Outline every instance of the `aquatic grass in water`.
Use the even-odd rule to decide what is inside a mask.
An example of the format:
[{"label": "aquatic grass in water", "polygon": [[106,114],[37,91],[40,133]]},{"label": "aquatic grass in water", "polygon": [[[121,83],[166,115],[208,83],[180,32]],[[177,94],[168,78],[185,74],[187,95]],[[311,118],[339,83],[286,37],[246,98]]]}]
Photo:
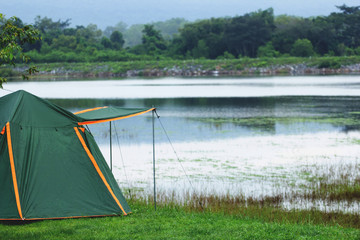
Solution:
[{"label": "aquatic grass in water", "polygon": [[[157,194],[157,202],[158,207],[163,208],[177,209],[177,211],[194,212],[217,213],[234,216],[239,216],[242,218],[257,219],[268,222],[305,224],[324,225],[332,225],[345,227],[360,228],[360,216],[359,212],[346,213],[330,211],[321,211],[314,208],[306,209],[284,209],[282,206],[284,199],[282,195],[270,196],[265,196],[261,198],[244,197],[240,194],[235,196],[231,194],[220,195],[206,194],[208,195],[187,192],[181,197],[184,197],[183,201],[179,201],[178,193],[174,192],[168,193],[161,192]],[[153,195],[149,194],[133,195],[130,204],[139,202],[151,206],[153,205]]]},{"label": "aquatic grass in water", "polygon": [[[360,163],[346,163],[348,164],[330,165],[304,165],[297,173],[298,180],[294,182],[283,178],[278,178],[270,192],[266,189],[260,189],[261,193],[253,195],[245,194],[239,185],[232,185],[239,190],[233,189],[231,193],[227,192],[220,194],[209,189],[195,190],[188,189],[176,190],[159,190],[157,197],[159,205],[164,207],[181,208],[190,211],[220,212],[225,214],[247,216],[253,218],[257,218],[268,221],[283,222],[321,224],[340,225],[346,227],[351,227],[360,228],[360,170]],[[133,201],[142,201],[148,204],[153,204],[153,196],[151,191],[143,190],[127,196]]]},{"label": "aquatic grass in water", "polygon": [[[184,167],[194,189],[192,189],[171,149],[165,144],[158,144],[156,150],[161,159],[156,164],[157,184],[159,191],[170,192],[175,191],[181,193],[185,191],[191,191],[206,195],[210,194],[221,196],[228,193],[235,196],[241,194],[246,200],[249,196],[255,199],[260,199],[264,196],[283,196],[281,207],[288,209],[296,208],[307,209],[311,208],[324,209],[323,201],[329,202],[323,193],[310,190],[317,187],[316,183],[321,182],[324,188],[336,184],[338,190],[333,192],[331,199],[335,199],[337,194],[353,194],[351,188],[356,192],[357,186],[353,187],[351,181],[357,177],[358,168],[354,167],[359,160],[360,149],[354,140],[360,138],[357,132],[335,134],[326,132],[313,134],[264,136],[241,138],[218,141],[211,141],[187,143],[175,143],[178,154],[183,157],[180,161]],[[127,156],[125,166],[132,185],[151,192],[152,186],[152,165],[151,146],[140,145],[124,147],[123,154]],[[350,197],[339,196],[340,200],[337,208],[336,201],[331,201],[330,207],[325,207],[327,211],[352,211],[359,208],[356,201],[349,202]],[[328,175],[328,172],[343,172],[343,176],[354,176],[341,185],[335,180],[324,181],[330,177],[339,177],[335,174]],[[121,186],[127,186],[126,181],[118,176],[124,176],[122,168],[113,170]],[[351,203],[353,207],[348,207],[344,201]],[[109,148],[104,148],[103,152],[107,153]],[[114,160],[114,164],[120,165]],[[117,157],[115,151],[113,156]]]},{"label": "aquatic grass in water", "polygon": [[308,117],[263,117],[241,118],[191,118],[191,120],[198,121],[211,124],[222,124],[231,123],[236,125],[254,127],[258,127],[262,126],[266,127],[275,125],[277,123],[287,125],[292,125],[295,123],[312,123],[310,122],[325,124],[331,124],[337,126],[351,126],[355,127],[360,128],[360,123],[359,119],[355,118],[334,116],[323,117],[319,116],[318,117],[314,116],[310,116]]},{"label": "aquatic grass in water", "polygon": [[304,191],[302,198],[314,200],[319,199],[330,202],[338,202],[345,201],[349,203],[356,202],[358,205],[360,201],[360,163],[350,163],[346,164],[330,165],[324,166],[306,167],[301,171],[305,173],[304,178],[307,183],[303,184],[302,187]]}]

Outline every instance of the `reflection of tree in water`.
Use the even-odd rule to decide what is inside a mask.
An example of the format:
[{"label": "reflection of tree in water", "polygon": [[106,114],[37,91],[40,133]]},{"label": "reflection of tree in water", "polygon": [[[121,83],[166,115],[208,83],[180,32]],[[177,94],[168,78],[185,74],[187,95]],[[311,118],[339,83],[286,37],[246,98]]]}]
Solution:
[{"label": "reflection of tree in water", "polygon": [[354,131],[359,131],[360,129],[360,123],[359,125],[353,126],[343,126],[341,131],[345,133],[348,133]]},{"label": "reflection of tree in water", "polygon": [[66,108],[89,107],[94,107],[108,105],[123,107],[135,107],[133,106],[141,107],[154,106],[166,109],[173,109],[182,108],[189,112],[193,109],[198,110],[198,108],[211,109],[231,108],[234,112],[240,109],[249,109],[253,110],[262,109],[278,114],[285,111],[287,112],[320,114],[341,113],[355,111],[359,111],[360,107],[359,101],[359,97],[346,97],[298,96],[294,97],[290,96],[274,97],[258,97],[204,98],[166,98],[144,99],[121,99],[121,92],[119,92],[119,99],[51,99],[52,102]]},{"label": "reflection of tree in water", "polygon": [[213,127],[217,130],[223,130],[228,129],[234,127],[228,127],[229,125],[233,126],[237,128],[245,128],[251,131],[251,132],[272,134],[276,133],[276,120],[274,119],[262,118],[242,118],[244,119],[236,118],[229,119],[219,118],[215,119],[195,118],[188,118],[189,120],[202,122],[204,124],[209,125],[207,126],[211,128]]},{"label": "reflection of tree in water", "polygon": [[[290,96],[283,96],[281,97],[255,97],[233,98],[176,98],[172,99],[168,98],[164,99],[160,98],[152,99],[52,99],[51,101],[71,111],[102,106],[135,107],[149,107],[154,106],[158,108],[159,115],[165,119],[165,123],[172,127],[176,128],[179,133],[174,134],[174,138],[181,139],[191,139],[197,136],[215,137],[219,135],[222,137],[233,137],[234,135],[251,134],[277,134],[279,126],[284,131],[295,132],[290,128],[302,127],[305,131],[309,131],[315,127],[310,125],[316,123],[324,130],[328,126],[329,130],[337,128],[344,132],[359,130],[360,124],[357,120],[360,116],[352,113],[355,112],[360,112],[360,104],[359,97],[351,97],[301,96],[294,97]],[[145,123],[152,119],[145,117]],[[301,129],[295,131],[301,133]]]}]

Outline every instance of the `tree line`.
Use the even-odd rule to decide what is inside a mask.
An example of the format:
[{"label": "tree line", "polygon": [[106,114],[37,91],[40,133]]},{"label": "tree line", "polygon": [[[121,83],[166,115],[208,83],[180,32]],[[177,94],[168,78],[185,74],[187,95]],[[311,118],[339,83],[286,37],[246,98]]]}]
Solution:
[{"label": "tree line", "polygon": [[[33,43],[25,43],[24,50],[33,62],[84,62],[107,61],[149,60],[160,59],[217,59],[222,58],[299,56],[299,57],[322,56],[339,56],[360,55],[360,6],[351,7],[344,5],[337,7],[338,11],[326,16],[322,16],[306,18],[285,15],[275,16],[272,8],[245,14],[241,16],[205,19],[194,22],[188,22],[184,19],[173,19],[163,22],[143,25],[139,24],[128,27],[123,23],[108,27],[103,31],[94,24],[83,26],[70,27],[70,20],[63,20],[54,21],[50,18],[38,16],[34,21],[33,27],[39,31],[41,39]],[[13,23],[20,28],[24,26],[22,20],[18,19]]]}]

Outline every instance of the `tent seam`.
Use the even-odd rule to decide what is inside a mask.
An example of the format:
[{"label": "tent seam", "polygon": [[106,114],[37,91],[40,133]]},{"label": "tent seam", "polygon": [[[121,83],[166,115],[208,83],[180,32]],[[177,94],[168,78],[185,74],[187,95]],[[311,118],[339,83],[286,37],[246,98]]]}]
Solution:
[{"label": "tent seam", "polygon": [[8,143],[8,147],[10,163],[11,170],[13,183],[14,188],[15,198],[18,210],[19,215],[22,220],[24,220],[22,213],[20,201],[18,186],[17,182],[15,166],[14,161],[12,145],[11,138],[10,128],[10,124],[9,121],[6,125],[7,139]]},{"label": "tent seam", "polygon": [[99,107],[87,109],[80,111],[74,113],[75,115],[83,113],[97,110],[105,108],[109,108],[106,106],[102,106],[104,107]]},{"label": "tent seam", "polygon": [[97,172],[105,185],[111,195],[124,214],[125,215],[127,215],[126,211],[124,209],[119,201],[112,190],[110,186],[106,180],[97,163],[95,159],[91,153],[89,149],[86,145],[84,140],[79,131],[77,128],[78,127],[74,127],[75,132],[88,156],[90,159]]},{"label": "tent seam", "polygon": [[99,120],[95,120],[82,122],[79,122],[78,125],[87,125],[99,123],[112,121],[124,119],[140,115],[154,110],[156,108],[152,108],[141,112],[129,115],[120,117],[111,118]]}]

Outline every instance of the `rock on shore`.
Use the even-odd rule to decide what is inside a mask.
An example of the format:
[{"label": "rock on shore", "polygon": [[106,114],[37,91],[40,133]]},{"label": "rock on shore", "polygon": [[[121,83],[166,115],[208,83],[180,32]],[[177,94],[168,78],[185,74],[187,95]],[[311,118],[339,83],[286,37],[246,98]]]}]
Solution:
[{"label": "rock on shore", "polygon": [[[253,75],[307,75],[330,74],[341,74],[360,73],[360,63],[351,65],[343,66],[336,68],[326,68],[310,67],[305,64],[296,64],[274,65],[267,67],[245,67],[241,70],[235,69],[223,69],[220,67],[213,70],[206,70],[200,65],[188,65],[185,67],[174,66],[172,67],[145,69],[128,70],[120,73],[112,71],[109,67],[105,65],[96,67],[90,71],[84,71],[69,69],[65,69],[64,67],[60,67],[45,71],[40,71],[35,75],[46,76],[84,77],[136,77],[140,76],[149,77],[176,76],[230,76]],[[23,72],[27,67],[18,67],[13,70],[19,72]]]}]

